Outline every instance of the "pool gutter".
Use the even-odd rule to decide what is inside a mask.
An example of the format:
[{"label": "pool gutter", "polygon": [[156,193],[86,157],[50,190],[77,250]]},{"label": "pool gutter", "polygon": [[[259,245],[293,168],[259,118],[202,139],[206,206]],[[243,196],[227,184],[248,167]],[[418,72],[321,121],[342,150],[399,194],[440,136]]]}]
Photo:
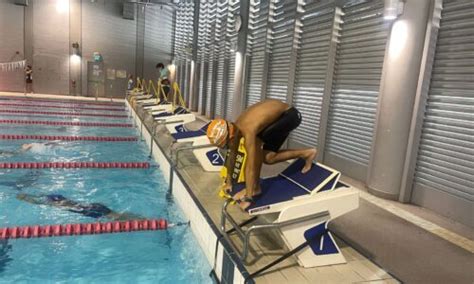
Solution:
[{"label": "pool gutter", "polygon": [[150,148],[154,159],[159,165],[170,188],[172,195],[190,222],[190,226],[193,233],[204,252],[208,261],[213,268],[210,275],[221,283],[256,283],[251,279],[246,279],[249,274],[239,257],[236,255],[231,246],[214,223],[192,190],[183,177],[173,166],[173,161],[167,156],[162,148],[151,134],[152,132],[132,107],[127,100],[125,100],[127,108],[137,126],[140,130],[142,137]]}]

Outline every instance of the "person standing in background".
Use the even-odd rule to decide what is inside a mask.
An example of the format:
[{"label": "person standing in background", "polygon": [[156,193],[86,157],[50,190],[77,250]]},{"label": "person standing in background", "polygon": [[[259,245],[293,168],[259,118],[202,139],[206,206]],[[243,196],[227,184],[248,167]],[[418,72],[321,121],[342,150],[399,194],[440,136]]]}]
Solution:
[{"label": "person standing in background", "polygon": [[33,73],[32,66],[28,64],[25,70],[25,95],[29,93],[34,93],[33,88]]},{"label": "person standing in background", "polygon": [[171,88],[170,85],[171,85],[168,77],[169,76],[169,72],[168,68],[164,66],[164,64],[160,62],[156,66],[157,69],[159,74],[159,81],[160,81],[163,88],[164,93],[163,95],[161,91],[159,91],[160,95],[160,101],[166,100],[166,96],[167,97],[169,93]]},{"label": "person standing in background", "polygon": [[127,86],[127,90],[130,91],[134,89],[135,85],[134,78],[132,74],[130,74],[128,78]]}]

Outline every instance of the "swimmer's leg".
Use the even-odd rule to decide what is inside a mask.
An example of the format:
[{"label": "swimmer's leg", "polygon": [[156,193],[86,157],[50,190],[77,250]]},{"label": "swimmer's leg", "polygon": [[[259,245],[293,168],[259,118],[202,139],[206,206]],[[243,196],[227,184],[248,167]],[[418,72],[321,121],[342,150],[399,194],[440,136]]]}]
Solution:
[{"label": "swimmer's leg", "polygon": [[307,149],[300,149],[294,150],[290,149],[282,150],[275,152],[264,150],[264,162],[267,164],[274,164],[280,162],[286,161],[291,159],[300,158],[304,159],[306,161],[305,165],[302,170],[302,173],[305,173],[309,171],[312,163],[315,158],[317,153],[316,149],[309,148]]}]

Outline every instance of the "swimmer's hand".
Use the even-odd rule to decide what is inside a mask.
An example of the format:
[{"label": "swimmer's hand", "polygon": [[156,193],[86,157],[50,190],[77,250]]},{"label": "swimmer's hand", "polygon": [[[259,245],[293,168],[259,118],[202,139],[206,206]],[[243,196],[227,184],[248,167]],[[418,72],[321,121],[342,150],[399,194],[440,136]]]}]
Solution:
[{"label": "swimmer's hand", "polygon": [[19,193],[21,194],[17,194],[16,198],[20,200],[24,200],[27,199],[27,195],[24,193]]},{"label": "swimmer's hand", "polygon": [[230,193],[232,190],[232,186],[231,184],[223,183],[221,187],[221,191],[222,190],[227,193]]},{"label": "swimmer's hand", "polygon": [[40,200],[40,197],[23,193],[19,193],[21,194],[17,194],[16,197],[19,201],[20,200],[34,204],[44,205],[43,204],[45,203]]},{"label": "swimmer's hand", "polygon": [[225,199],[230,199],[233,197],[230,194],[230,193],[232,190],[232,185],[230,184],[223,183],[220,187],[218,195],[222,198]]},{"label": "swimmer's hand", "polygon": [[33,146],[33,144],[31,143],[29,144],[23,144],[21,147],[21,152],[26,152],[30,150]]}]

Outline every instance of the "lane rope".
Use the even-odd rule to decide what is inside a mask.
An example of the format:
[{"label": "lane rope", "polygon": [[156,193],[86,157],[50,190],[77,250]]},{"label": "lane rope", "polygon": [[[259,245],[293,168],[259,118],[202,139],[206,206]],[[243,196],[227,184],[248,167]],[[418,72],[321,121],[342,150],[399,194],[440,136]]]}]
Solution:
[{"label": "lane rope", "polygon": [[119,233],[139,231],[148,231],[165,230],[169,228],[181,225],[185,225],[186,223],[169,224],[167,220],[163,219],[149,219],[147,220],[140,220],[118,221],[108,222],[86,223],[54,225],[44,225],[22,226],[0,228],[0,239],[36,238],[81,235],[108,234],[111,233]]},{"label": "lane rope", "polygon": [[38,125],[48,125],[71,126],[75,126],[98,127],[119,127],[123,128],[128,127],[133,127],[133,125],[132,124],[120,123],[106,123],[84,122],[76,122],[54,121],[39,121],[19,120],[0,120],[0,124],[15,124]]},{"label": "lane rope", "polygon": [[0,109],[0,113],[4,113],[23,114],[30,114],[49,115],[70,116],[79,116],[98,117],[119,118],[125,118],[129,117],[127,115],[107,114],[101,114],[85,113],[63,112],[56,112],[40,111],[18,110],[10,110]]},{"label": "lane rope", "polygon": [[52,140],[75,141],[88,141],[107,142],[111,142],[134,141],[139,140],[135,137],[126,137],[104,136],[59,136],[37,135],[33,135],[11,134],[0,134],[0,140]]},{"label": "lane rope", "polygon": [[0,162],[0,169],[36,169],[59,168],[65,169],[74,168],[120,168],[137,169],[150,168],[150,163],[146,162]]},{"label": "lane rope", "polygon": [[39,102],[58,103],[63,104],[65,103],[83,105],[99,105],[118,106],[124,106],[124,103],[118,102],[98,102],[94,101],[74,100],[52,99],[31,98],[13,97],[0,97],[0,100],[6,100],[10,101],[13,100],[22,101]]},{"label": "lane rope", "polygon": [[123,112],[124,110],[125,109],[119,108],[109,108],[93,107],[89,107],[70,105],[72,106],[64,105],[54,105],[36,104],[16,103],[0,103],[0,106],[15,107],[26,107],[51,108],[65,109],[84,110],[91,110],[112,111],[119,111]]}]

